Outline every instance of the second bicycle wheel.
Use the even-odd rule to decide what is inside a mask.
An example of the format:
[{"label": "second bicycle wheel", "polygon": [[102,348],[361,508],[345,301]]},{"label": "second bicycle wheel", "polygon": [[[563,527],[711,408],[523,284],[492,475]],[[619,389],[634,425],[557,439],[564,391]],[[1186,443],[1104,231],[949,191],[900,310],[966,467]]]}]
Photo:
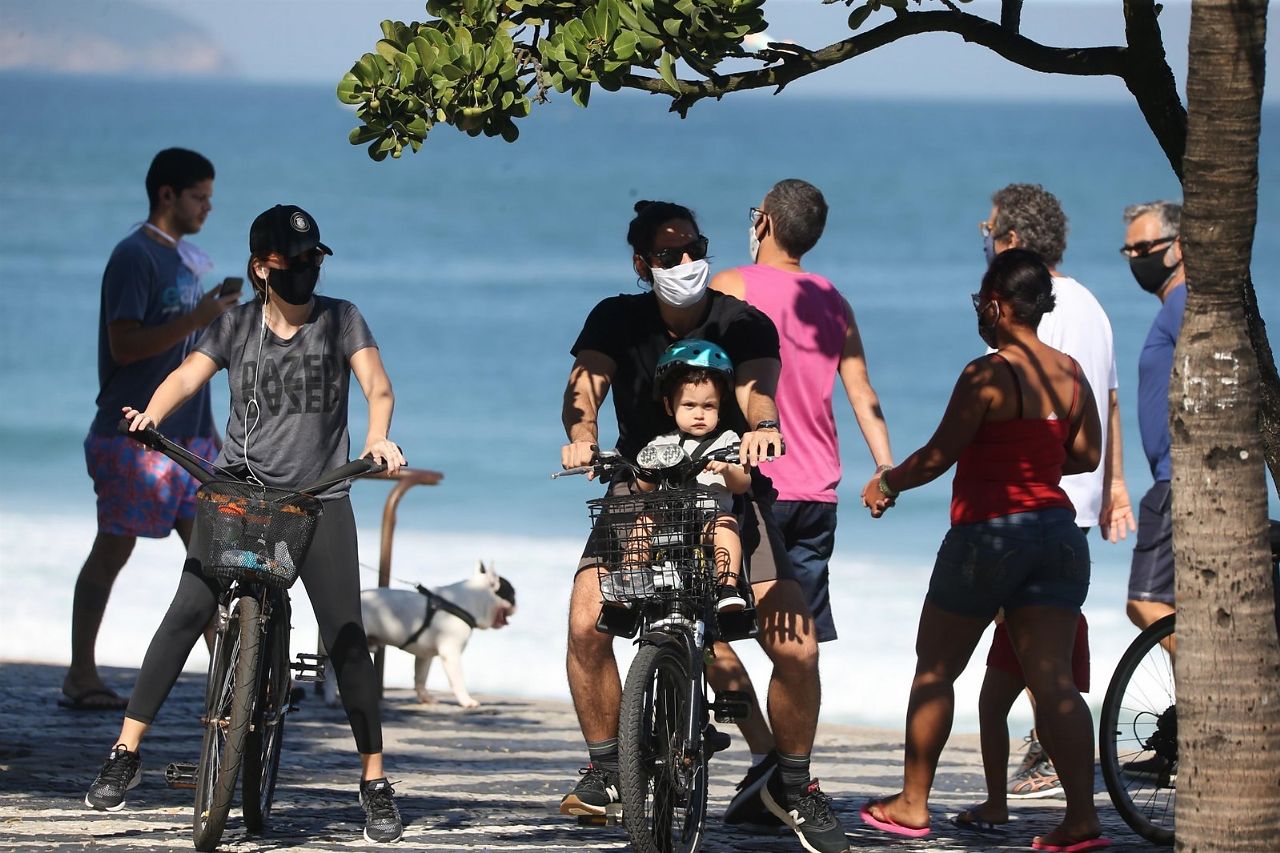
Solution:
[{"label": "second bicycle wheel", "polygon": [[196,798],[193,819],[193,841],[197,851],[215,850],[224,831],[240,767],[245,738],[249,728],[257,685],[258,654],[261,631],[259,623],[259,602],[252,597],[242,596],[234,602],[227,626],[219,635],[211,660],[207,687],[202,752],[196,775]]},{"label": "second bicycle wheel", "polygon": [[1170,845],[1174,842],[1177,770],[1178,766],[1176,696],[1171,650],[1175,636],[1175,615],[1169,615],[1145,629],[1125,651],[1111,680],[1103,702],[1099,732],[1099,749],[1102,774],[1111,799],[1120,815],[1139,835],[1157,844]]},{"label": "second bicycle wheel", "polygon": [[700,847],[706,812],[707,786],[707,758],[700,739],[691,744],[686,737],[690,719],[700,720],[702,696],[694,689],[682,647],[665,645],[642,645],[629,669],[621,703],[619,745],[623,822],[637,853],[692,853]]},{"label": "second bicycle wheel", "polygon": [[290,613],[287,599],[283,595],[275,597],[261,655],[258,700],[254,710],[252,727],[246,738],[242,774],[242,806],[246,829],[252,833],[261,833],[266,825],[272,807],[283,741],[285,717],[288,709],[291,678],[289,657]]}]

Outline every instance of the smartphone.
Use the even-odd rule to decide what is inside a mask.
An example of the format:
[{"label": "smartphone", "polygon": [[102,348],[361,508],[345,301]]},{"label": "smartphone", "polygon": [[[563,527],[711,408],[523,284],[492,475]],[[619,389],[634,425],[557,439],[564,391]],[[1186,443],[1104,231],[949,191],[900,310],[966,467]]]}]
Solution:
[{"label": "smartphone", "polygon": [[244,280],[240,277],[226,277],[220,286],[219,293],[219,297],[234,296],[238,297],[243,287]]}]

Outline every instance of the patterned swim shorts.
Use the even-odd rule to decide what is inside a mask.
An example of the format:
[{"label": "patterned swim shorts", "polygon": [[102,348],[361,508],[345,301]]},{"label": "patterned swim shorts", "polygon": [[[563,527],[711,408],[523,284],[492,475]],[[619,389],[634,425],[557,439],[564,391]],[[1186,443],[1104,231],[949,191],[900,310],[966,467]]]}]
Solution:
[{"label": "patterned swim shorts", "polygon": [[[161,453],[149,450],[127,436],[105,436],[90,434],[84,444],[87,469],[93,481],[97,500],[98,531],[109,535],[164,538],[174,529],[177,520],[195,518],[195,494],[199,485],[188,473]],[[214,438],[176,439],[178,444],[207,459],[212,459],[219,450]]]}]

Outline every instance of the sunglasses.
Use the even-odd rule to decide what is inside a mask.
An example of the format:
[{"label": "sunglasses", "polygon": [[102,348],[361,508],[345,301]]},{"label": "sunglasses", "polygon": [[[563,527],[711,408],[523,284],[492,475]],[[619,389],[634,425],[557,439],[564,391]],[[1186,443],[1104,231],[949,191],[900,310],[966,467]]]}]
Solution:
[{"label": "sunglasses", "polygon": [[1124,256],[1130,258],[1141,257],[1150,254],[1156,249],[1162,246],[1166,246],[1176,240],[1177,236],[1168,236],[1146,241],[1139,241],[1132,244],[1127,244],[1120,247],[1119,252]]},{"label": "sunglasses", "polygon": [[979,292],[971,293],[971,299],[974,310],[980,312],[983,301]]},{"label": "sunglasses", "polygon": [[749,219],[752,224],[756,223],[766,214],[760,207],[751,207],[749,210]]},{"label": "sunglasses", "polygon": [[693,261],[701,260],[707,257],[709,243],[707,237],[701,235],[693,241],[683,246],[650,251],[650,258],[658,262],[661,268],[669,268],[679,265],[686,255]]}]

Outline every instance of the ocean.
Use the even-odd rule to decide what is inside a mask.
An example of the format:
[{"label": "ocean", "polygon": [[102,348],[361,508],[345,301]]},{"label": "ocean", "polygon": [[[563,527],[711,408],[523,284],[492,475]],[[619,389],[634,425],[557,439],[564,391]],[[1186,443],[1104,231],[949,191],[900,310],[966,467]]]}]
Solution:
[{"label": "ocean", "polygon": [[[753,96],[699,105],[684,122],[665,112],[664,100],[634,95],[597,98],[585,112],[562,99],[537,109],[514,146],[437,127],[421,154],[376,165],[345,139],[355,120],[328,87],[20,76],[0,74],[0,278],[7,307],[0,317],[0,525],[0,592],[10,609],[0,624],[0,658],[66,662],[72,586],[95,533],[94,497],[81,450],[96,395],[96,331],[101,273],[112,246],[146,215],[143,177],[154,151],[176,144],[202,151],[217,167],[213,212],[196,241],[218,264],[207,285],[244,271],[248,222],[272,203],[298,203],[314,215],[335,255],[323,268],[322,292],[356,301],[378,339],[398,396],[393,432],[412,466],[444,471],[441,485],[412,490],[401,505],[392,574],[434,586],[463,578],[478,560],[492,560],[518,591],[520,609],[507,630],[474,637],[464,663],[472,692],[566,697],[563,635],[570,579],[586,530],[584,502],[598,490],[582,480],[550,482],[563,438],[558,415],[573,340],[596,300],[637,288],[624,235],[636,199],[674,199],[695,209],[717,269],[747,262],[747,212],[779,178],[803,177],[823,189],[831,208],[826,234],[805,263],[835,281],[854,307],[899,460],[932,434],[960,367],[981,350],[969,301],[985,266],[977,223],[988,216],[991,192],[1011,181],[1039,182],[1059,196],[1072,223],[1063,270],[1090,287],[1109,313],[1115,333],[1125,440],[1125,470],[1134,505],[1150,483],[1134,417],[1137,354],[1158,304],[1135,285],[1120,254],[1125,204],[1180,195],[1176,179],[1132,103],[901,102]],[[872,464],[840,392],[835,395],[846,477],[832,578],[839,641],[823,646],[824,720],[901,726],[914,659],[914,629],[937,545],[946,529],[950,476],[908,495],[883,519],[871,521],[857,500]],[[174,538],[141,542],[117,584],[99,640],[99,662],[136,667],[172,593],[182,551]],[[1105,544],[1093,533],[1090,601],[1095,704],[1133,631],[1123,614],[1131,542]],[[1280,274],[1280,158],[1274,140],[1280,108],[1265,110],[1254,276],[1264,318],[1280,317],[1273,283]],[[364,563],[376,567],[383,482],[354,487]],[[975,730],[982,647],[958,688],[957,730]],[[315,627],[299,587],[294,646],[310,647]],[[391,652],[387,680],[397,686],[412,682],[411,658]],[[357,387],[350,410],[354,450],[363,442],[365,410]],[[758,684],[768,677],[764,656],[750,648],[745,656]],[[225,377],[214,379],[215,412],[227,412]],[[1029,725],[1029,711],[1019,705],[1012,725]],[[201,646],[187,666],[206,666]]]}]

